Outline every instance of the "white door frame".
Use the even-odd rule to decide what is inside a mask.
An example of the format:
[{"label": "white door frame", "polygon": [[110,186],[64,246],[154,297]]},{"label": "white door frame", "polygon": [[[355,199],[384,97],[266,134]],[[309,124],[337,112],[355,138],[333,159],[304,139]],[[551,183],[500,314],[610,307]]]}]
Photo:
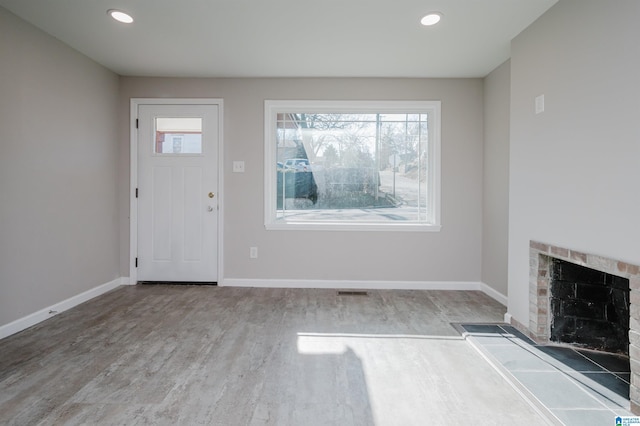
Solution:
[{"label": "white door frame", "polygon": [[218,191],[217,195],[219,208],[217,216],[218,236],[218,248],[217,252],[218,274],[217,281],[219,286],[223,283],[223,239],[224,233],[223,220],[224,202],[223,204],[224,190],[223,178],[224,174],[223,166],[224,162],[223,151],[223,99],[215,98],[131,98],[130,105],[130,251],[129,284],[137,284],[137,272],[136,261],[138,250],[138,200],[135,195],[138,187],[138,133],[137,122],[139,105],[218,105]]}]

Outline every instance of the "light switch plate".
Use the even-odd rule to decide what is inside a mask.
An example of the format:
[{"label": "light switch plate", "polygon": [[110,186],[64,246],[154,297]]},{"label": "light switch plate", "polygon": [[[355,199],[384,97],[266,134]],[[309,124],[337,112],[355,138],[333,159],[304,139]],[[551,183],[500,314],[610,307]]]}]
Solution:
[{"label": "light switch plate", "polygon": [[244,173],[245,169],[245,165],[244,161],[233,161],[233,172],[236,173]]},{"label": "light switch plate", "polygon": [[535,98],[535,113],[538,114],[544,112],[544,107],[545,109],[544,102],[544,94],[540,95]]}]

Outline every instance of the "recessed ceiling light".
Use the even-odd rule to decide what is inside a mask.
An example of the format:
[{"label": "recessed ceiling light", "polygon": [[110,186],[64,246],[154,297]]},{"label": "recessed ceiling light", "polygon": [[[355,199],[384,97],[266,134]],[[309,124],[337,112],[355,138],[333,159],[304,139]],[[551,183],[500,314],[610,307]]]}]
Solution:
[{"label": "recessed ceiling light", "polygon": [[113,9],[111,9],[106,12],[112,17],[112,18],[120,22],[125,23],[131,23],[134,21],[132,17],[128,14],[119,10]]},{"label": "recessed ceiling light", "polygon": [[442,16],[443,15],[439,12],[432,12],[424,16],[420,21],[422,25],[427,26],[431,26],[436,24],[441,20]]}]

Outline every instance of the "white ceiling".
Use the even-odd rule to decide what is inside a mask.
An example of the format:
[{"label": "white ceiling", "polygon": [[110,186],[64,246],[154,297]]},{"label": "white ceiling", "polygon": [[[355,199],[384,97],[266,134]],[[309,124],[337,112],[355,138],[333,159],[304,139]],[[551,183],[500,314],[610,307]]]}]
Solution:
[{"label": "white ceiling", "polygon": [[[510,57],[510,41],[558,0],[0,0],[0,5],[119,74],[133,76],[218,77],[483,77]],[[105,12],[112,7],[129,12],[136,20],[130,26],[113,21]],[[436,27],[422,27],[418,21],[429,11],[441,11],[445,17]]]}]

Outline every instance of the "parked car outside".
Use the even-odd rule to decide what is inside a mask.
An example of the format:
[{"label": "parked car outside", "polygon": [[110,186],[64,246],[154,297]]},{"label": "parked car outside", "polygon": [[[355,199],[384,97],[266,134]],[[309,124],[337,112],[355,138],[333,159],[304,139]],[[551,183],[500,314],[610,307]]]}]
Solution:
[{"label": "parked car outside", "polygon": [[300,158],[295,158],[293,159],[287,159],[284,164],[284,169],[291,169],[297,171],[312,171],[308,159]]}]

